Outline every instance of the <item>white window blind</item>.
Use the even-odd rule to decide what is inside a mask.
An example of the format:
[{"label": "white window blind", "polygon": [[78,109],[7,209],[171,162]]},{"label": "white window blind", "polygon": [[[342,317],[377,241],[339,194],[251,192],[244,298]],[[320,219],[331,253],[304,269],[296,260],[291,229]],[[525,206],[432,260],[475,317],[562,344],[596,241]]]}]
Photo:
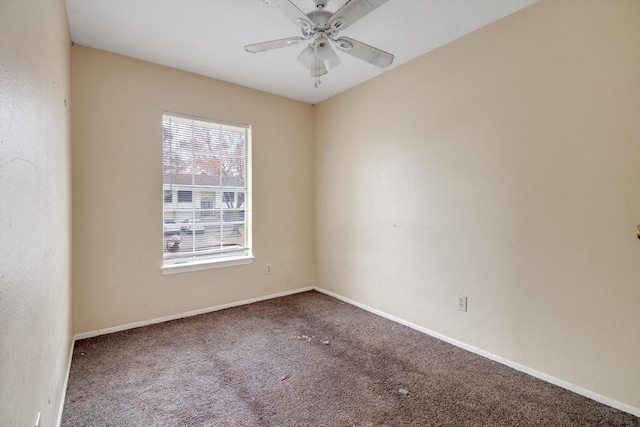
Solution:
[{"label": "white window blind", "polygon": [[163,157],[163,268],[187,264],[211,263],[251,256],[250,239],[251,200],[250,193],[250,126],[223,123],[205,119],[164,112],[162,121]]}]

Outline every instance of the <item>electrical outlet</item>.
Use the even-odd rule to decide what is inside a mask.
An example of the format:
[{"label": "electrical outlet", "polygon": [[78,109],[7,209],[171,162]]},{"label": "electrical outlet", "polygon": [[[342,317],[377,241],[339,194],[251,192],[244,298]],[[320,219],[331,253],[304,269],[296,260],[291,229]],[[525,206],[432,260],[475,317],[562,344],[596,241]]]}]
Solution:
[{"label": "electrical outlet", "polygon": [[457,298],[457,302],[458,310],[467,312],[467,297],[462,295],[458,295]]},{"label": "electrical outlet", "polygon": [[269,264],[268,263],[265,267],[265,274],[268,275],[272,274],[272,266]]}]

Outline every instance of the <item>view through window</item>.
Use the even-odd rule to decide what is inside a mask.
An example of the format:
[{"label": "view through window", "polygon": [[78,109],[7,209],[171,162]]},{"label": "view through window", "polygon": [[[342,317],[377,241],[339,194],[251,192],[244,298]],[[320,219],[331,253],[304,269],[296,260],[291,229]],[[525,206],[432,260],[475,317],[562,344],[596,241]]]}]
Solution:
[{"label": "view through window", "polygon": [[243,125],[230,124],[165,112],[162,120],[163,166],[163,267],[186,264],[205,263],[251,256],[250,241],[250,157],[250,127]]}]

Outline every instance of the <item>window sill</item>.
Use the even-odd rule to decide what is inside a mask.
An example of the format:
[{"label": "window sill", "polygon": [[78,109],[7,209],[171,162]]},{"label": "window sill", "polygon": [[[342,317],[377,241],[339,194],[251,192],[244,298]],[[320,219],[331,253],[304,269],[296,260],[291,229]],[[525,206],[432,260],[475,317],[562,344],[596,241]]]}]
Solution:
[{"label": "window sill", "polygon": [[249,264],[253,262],[254,257],[250,255],[248,256],[242,256],[217,260],[210,260],[194,261],[176,264],[168,265],[162,267],[162,274],[167,275],[187,272],[210,269],[226,267]]}]

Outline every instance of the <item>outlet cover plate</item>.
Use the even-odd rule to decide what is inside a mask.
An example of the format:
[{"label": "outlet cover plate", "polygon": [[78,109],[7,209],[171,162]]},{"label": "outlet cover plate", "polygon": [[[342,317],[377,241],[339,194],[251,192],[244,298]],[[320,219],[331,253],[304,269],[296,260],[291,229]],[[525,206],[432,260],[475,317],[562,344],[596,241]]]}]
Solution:
[{"label": "outlet cover plate", "polygon": [[463,295],[458,295],[457,298],[457,302],[458,310],[466,312],[467,310],[467,297]]}]

